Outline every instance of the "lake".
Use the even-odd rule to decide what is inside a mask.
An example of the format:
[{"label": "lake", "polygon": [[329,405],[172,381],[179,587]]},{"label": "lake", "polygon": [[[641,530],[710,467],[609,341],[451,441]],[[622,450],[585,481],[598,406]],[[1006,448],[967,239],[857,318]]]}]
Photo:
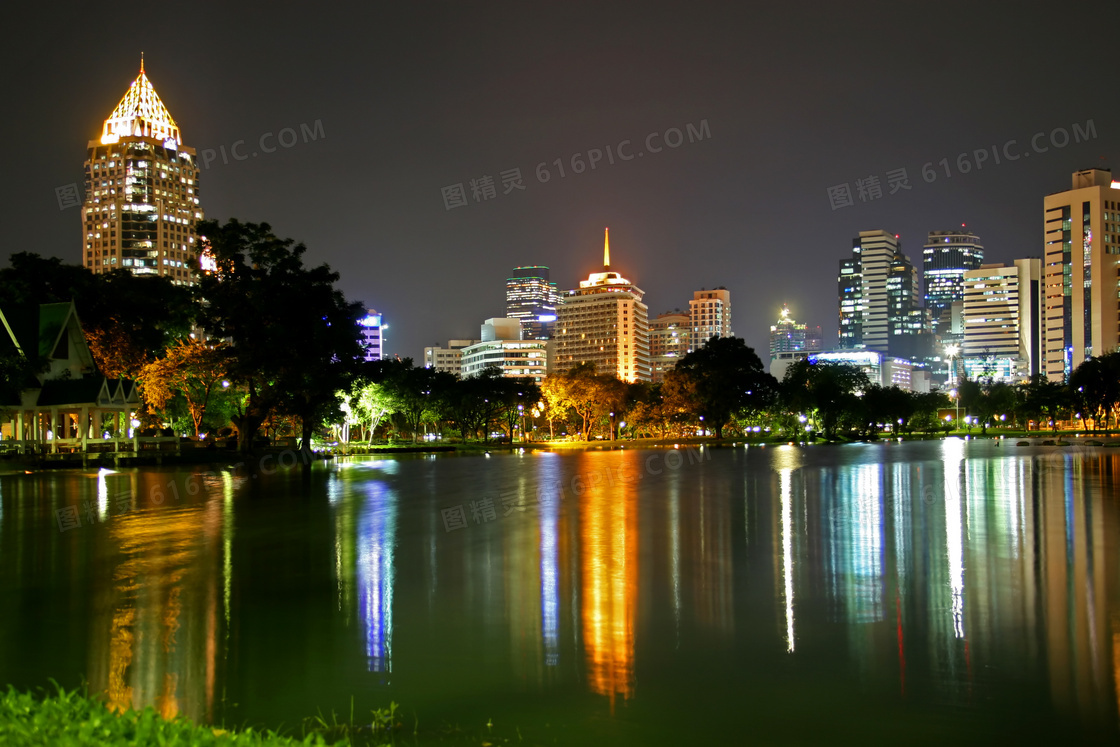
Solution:
[{"label": "lake", "polygon": [[0,477],[0,682],[22,688],[87,683],[116,706],[146,706],[212,723],[290,726],[320,712],[362,715],[393,700],[403,705],[408,741],[418,723],[421,743],[461,733],[530,744],[717,744],[757,742],[1073,740],[1116,742],[1120,693],[1120,448],[1015,446],[1006,441],[947,439],[834,446],[747,446],[355,457],[297,466],[291,454],[238,465],[43,472]]}]

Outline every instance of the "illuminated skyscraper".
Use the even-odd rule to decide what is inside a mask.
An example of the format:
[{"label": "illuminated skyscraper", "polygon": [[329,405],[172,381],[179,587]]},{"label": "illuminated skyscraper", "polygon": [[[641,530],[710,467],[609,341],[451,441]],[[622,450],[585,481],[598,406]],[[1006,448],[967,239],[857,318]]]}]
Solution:
[{"label": "illuminated skyscraper", "polygon": [[783,304],[778,322],[770,327],[770,359],[776,358],[778,353],[807,351],[807,325],[797,322],[792,317],[787,304]]},{"label": "illuminated skyscraper", "polygon": [[964,334],[961,352],[969,378],[994,378],[1011,382],[1026,381],[1040,372],[1041,328],[1043,301],[1041,294],[1041,259],[1019,259],[1010,265],[988,264],[976,270],[967,271],[964,276]]},{"label": "illuminated skyscraper", "polygon": [[365,350],[364,361],[378,361],[383,359],[384,351],[384,339],[383,330],[388,326],[383,324],[382,315],[374,309],[369,309],[367,315],[358,321],[361,328],[360,335],[360,340]]},{"label": "illuminated skyscraper", "polygon": [[199,171],[194,149],[183,145],[180,130],[150,83],[141,63],[140,73],[104,124],[101,139],[89,141],[85,173],[85,198],[82,211],[84,267],[98,273],[124,268],[136,274],[166,276],[178,284],[193,284],[193,272],[197,265],[199,242],[196,226],[203,217],[198,188]]},{"label": "illuminated skyscraper", "polygon": [[898,236],[882,230],[863,231],[853,241],[851,258],[841,260],[838,280],[839,300],[839,349],[868,349],[886,353],[900,342],[896,337],[917,335],[925,332],[924,315],[918,304],[917,272],[902,251]]},{"label": "illuminated skyscraper", "polygon": [[1113,181],[1110,170],[1088,169],[1073,173],[1071,190],[1046,196],[1044,200],[1045,241],[1043,262],[1044,286],[1044,372],[1050,380],[1060,382],[1088,358],[1116,351],[1120,342],[1118,274],[1117,256],[1120,252],[1120,182]]},{"label": "illuminated skyscraper", "polygon": [[719,287],[712,290],[695,291],[693,299],[689,303],[689,308],[691,327],[690,351],[700,349],[712,336],[729,337],[733,335],[730,324],[730,293],[725,287]]},{"label": "illuminated skyscraper", "polygon": [[645,292],[616,272],[610,271],[609,237],[605,236],[603,272],[589,274],[588,280],[580,281],[580,288],[567,291],[558,309],[558,319],[555,331],[555,371],[565,371],[585,361],[595,364],[597,373],[614,375],[626,382],[649,381],[651,377],[647,307],[642,301]]},{"label": "illuminated skyscraper", "polygon": [[665,373],[672,369],[680,359],[689,351],[690,337],[690,316],[677,310],[660,315],[649,322],[650,334],[651,379],[654,383],[663,382]]},{"label": "illuminated skyscraper", "polygon": [[556,319],[559,296],[555,283],[549,282],[549,268],[542,266],[515,267],[512,276],[506,280],[506,317],[521,319],[523,339],[547,339],[551,337],[552,329]]},{"label": "illuminated skyscraper", "polygon": [[984,252],[977,236],[965,230],[962,225],[962,230],[930,231],[923,252],[923,277],[925,288],[925,305],[929,312],[936,332],[942,331],[938,326],[942,318],[951,309],[952,304],[964,298],[963,278],[966,271],[979,269],[983,261]]}]

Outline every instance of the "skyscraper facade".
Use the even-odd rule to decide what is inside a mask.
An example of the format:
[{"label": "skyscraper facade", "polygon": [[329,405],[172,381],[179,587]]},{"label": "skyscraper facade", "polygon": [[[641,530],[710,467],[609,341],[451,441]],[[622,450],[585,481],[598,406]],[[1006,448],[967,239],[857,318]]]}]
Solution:
[{"label": "skyscraper facade", "polygon": [[1117,256],[1120,252],[1120,183],[1113,181],[1111,171],[1104,169],[1088,169],[1073,173],[1071,190],[1044,197],[1044,305],[1045,309],[1043,365],[1045,375],[1053,381],[1062,381],[1087,358],[1115,351],[1120,345],[1120,297]]},{"label": "skyscraper facade", "polygon": [[929,312],[935,331],[949,323],[949,313],[953,302],[963,300],[963,278],[966,271],[979,269],[983,261],[984,252],[977,235],[963,230],[930,231],[923,249],[923,280],[925,288],[925,305]]},{"label": "skyscraper facade", "polygon": [[368,309],[366,316],[359,320],[360,330],[360,342],[365,350],[364,361],[378,361],[383,359],[384,353],[384,342],[383,329],[388,325],[383,325],[382,315],[374,309]]},{"label": "skyscraper facade", "polygon": [[663,381],[665,373],[672,369],[680,359],[689,352],[691,335],[690,326],[690,315],[678,309],[658,316],[649,322],[650,334],[651,382],[658,383]]},{"label": "skyscraper facade", "polygon": [[199,170],[194,149],[183,145],[180,129],[152,87],[141,63],[140,73],[104,124],[101,138],[89,141],[85,169],[85,198],[82,210],[84,266],[95,273],[125,268],[136,274],[168,277],[177,284],[193,284],[200,248],[196,225],[204,218],[199,198]]},{"label": "skyscraper facade", "polygon": [[506,317],[520,319],[524,339],[547,339],[551,337],[553,327],[556,320],[559,295],[556,284],[549,281],[549,268],[544,266],[514,267],[512,274],[506,281]]},{"label": "skyscraper facade", "polygon": [[425,347],[423,358],[425,368],[432,368],[437,371],[450,373],[458,377],[462,375],[461,362],[463,349],[482,341],[477,339],[453,339],[448,341],[446,347],[434,346]]},{"label": "skyscraper facade", "polygon": [[732,337],[730,292],[723,286],[714,289],[695,291],[693,298],[689,303],[689,309],[691,328],[690,350],[698,350],[713,336]]},{"label": "skyscraper facade", "polygon": [[481,327],[481,340],[461,350],[461,375],[465,378],[479,376],[489,367],[498,368],[504,377],[511,378],[529,377],[539,384],[548,373],[547,348],[550,343],[546,340],[523,340],[523,330],[517,318],[492,318],[485,321]]},{"label": "skyscraper facade", "polygon": [[862,270],[862,249],[857,243],[852,249],[853,257],[840,260],[838,280],[839,311],[838,348],[844,350],[854,350],[863,348],[862,331],[862,285],[863,281]]},{"label": "skyscraper facade", "polygon": [[897,236],[881,230],[860,232],[858,239],[853,240],[853,250],[857,246],[861,248],[862,278],[862,341],[865,348],[887,353],[890,333],[887,280],[891,272],[892,264],[901,253],[901,247]]},{"label": "skyscraper facade", "polygon": [[976,270],[966,271],[963,280],[964,302],[964,335],[961,353],[967,375],[971,378],[991,378],[1013,382],[1024,381],[1041,372],[1043,300],[1041,280],[1042,262],[1036,258],[1018,259],[1012,264],[987,264]]},{"label": "skyscraper facade", "polygon": [[610,270],[609,232],[605,235],[603,271],[590,274],[587,280],[580,281],[580,288],[567,291],[558,308],[558,318],[555,329],[554,366],[556,371],[564,371],[584,362],[593,363],[600,374],[611,374],[626,382],[647,381],[651,379],[647,307],[642,301],[645,292],[618,273]]},{"label": "skyscraper facade", "polygon": [[770,326],[770,359],[776,359],[779,353],[788,352],[801,352],[807,350],[807,325],[796,321],[792,316],[787,304],[783,304],[777,324]]}]

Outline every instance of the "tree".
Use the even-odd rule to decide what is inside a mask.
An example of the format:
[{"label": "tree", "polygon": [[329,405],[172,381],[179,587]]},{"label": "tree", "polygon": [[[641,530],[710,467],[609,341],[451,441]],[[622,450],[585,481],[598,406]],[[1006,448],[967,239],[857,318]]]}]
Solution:
[{"label": "tree", "polygon": [[795,412],[815,412],[826,439],[835,439],[837,427],[846,414],[850,420],[859,420],[863,406],[860,400],[862,394],[870,389],[871,383],[866,374],[858,367],[846,364],[819,361],[813,362],[806,359],[797,361],[788,368],[781,387],[783,402]]},{"label": "tree", "polygon": [[422,425],[435,417],[436,403],[432,395],[437,386],[437,373],[435,369],[423,367],[417,368],[412,365],[412,360],[406,358],[392,371],[386,382],[388,390],[396,404],[396,413],[402,417],[406,427],[412,437],[413,443],[416,443]]},{"label": "tree", "polygon": [[1062,415],[1069,410],[1070,403],[1069,390],[1065,385],[1051,381],[1043,375],[1036,375],[1032,379],[1025,392],[1023,409],[1027,414],[1036,416],[1041,430],[1043,421],[1049,422],[1054,432],[1057,432],[1058,422]]},{"label": "tree", "polygon": [[171,341],[188,336],[197,312],[190,288],[176,285],[167,277],[134,275],[124,268],[96,275],[82,266],[64,264],[58,258],[45,258],[33,253],[22,252],[11,255],[9,268],[0,269],[0,296],[6,303],[31,304],[74,302],[94,360],[100,372],[109,378],[136,377],[143,366],[155,359]]},{"label": "tree", "polygon": [[1070,376],[1069,387],[1072,395],[1082,413],[1084,426],[1088,430],[1088,422],[1091,418],[1095,429],[1100,428],[1102,423],[1107,430],[1109,418],[1120,404],[1120,353],[1114,352],[1102,356],[1089,358],[1077,367]]},{"label": "tree", "polygon": [[163,410],[177,393],[181,393],[186,403],[197,439],[205,413],[215,392],[226,378],[225,363],[226,344],[219,342],[212,345],[194,338],[188,338],[174,343],[167,349],[166,355],[147,364],[139,371],[138,378],[144,398],[152,407]]},{"label": "tree", "polygon": [[298,417],[301,423],[301,448],[308,451],[313,431],[325,419],[338,414],[336,392],[349,389],[363,355],[357,332],[358,320],[364,312],[361,304],[348,302],[334,284],[340,277],[325,264],[307,268],[302,261],[307,247],[275,236],[268,224],[241,223],[233,218],[224,225],[209,220],[199,224],[199,232],[206,237],[218,269],[203,274],[199,286],[204,308],[201,321],[209,334],[232,343],[224,356],[230,379],[246,387],[249,396],[237,419],[240,450],[249,451],[258,428],[274,410]]},{"label": "tree", "polygon": [[716,434],[717,440],[722,438],[723,429],[733,416],[751,403],[754,392],[773,388],[775,383],[772,377],[764,371],[761,361],[753,349],[747,346],[741,338],[713,336],[699,349],[686,354],[674,367],[673,372],[687,380],[691,386],[694,410]]}]

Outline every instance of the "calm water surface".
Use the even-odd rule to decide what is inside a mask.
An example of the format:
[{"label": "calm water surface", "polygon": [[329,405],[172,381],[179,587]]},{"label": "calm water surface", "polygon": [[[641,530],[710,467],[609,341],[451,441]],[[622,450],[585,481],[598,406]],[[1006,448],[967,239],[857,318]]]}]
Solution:
[{"label": "calm water surface", "polygon": [[145,706],[203,721],[279,726],[319,712],[362,713],[396,699],[432,735],[453,724],[517,737],[527,744],[716,744],[749,742],[1117,740],[1120,660],[1120,449],[998,446],[955,440],[906,444],[641,450],[359,459],[291,468],[155,469],[0,476],[0,682],[23,687],[87,682],[117,705]]}]

